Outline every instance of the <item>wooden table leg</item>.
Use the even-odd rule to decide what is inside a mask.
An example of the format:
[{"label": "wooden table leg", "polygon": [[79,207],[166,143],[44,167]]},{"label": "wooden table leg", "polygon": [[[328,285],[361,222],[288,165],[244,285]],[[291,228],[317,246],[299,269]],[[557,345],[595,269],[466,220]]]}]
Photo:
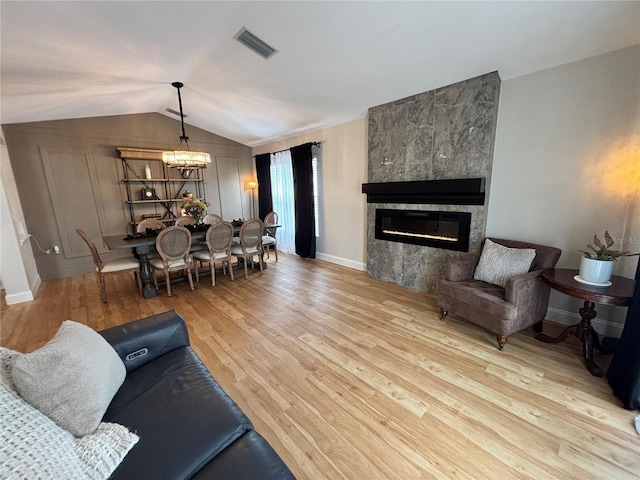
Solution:
[{"label": "wooden table leg", "polygon": [[593,347],[600,348],[600,343],[598,335],[592,326],[591,321],[596,315],[595,304],[592,302],[585,301],[583,307],[578,310],[582,319],[580,323],[567,327],[559,336],[552,338],[544,334],[538,334],[535,338],[546,343],[558,343],[563,341],[570,336],[576,336],[583,344],[583,356],[586,368],[593,376],[602,377],[602,370],[595,362],[593,358]]},{"label": "wooden table leg", "polygon": [[562,333],[558,336],[554,338],[550,337],[545,334],[541,333],[536,336],[536,339],[546,343],[559,343],[563,341],[567,338],[571,336],[578,336],[576,332],[580,324],[576,324],[568,327],[564,329]]},{"label": "wooden table leg", "polygon": [[594,309],[595,304],[592,302],[585,301],[583,306],[579,311],[582,318],[579,329],[581,339],[583,343],[583,355],[587,369],[593,376],[602,377],[602,370],[595,362],[593,358],[593,350],[594,344],[600,345],[597,333],[593,328],[590,321],[596,316],[596,312]]},{"label": "wooden table leg", "polygon": [[150,246],[140,246],[135,248],[140,264],[140,276],[143,287],[143,297],[146,299],[151,298],[155,298],[157,294],[153,280],[153,275],[149,260],[149,256]]}]

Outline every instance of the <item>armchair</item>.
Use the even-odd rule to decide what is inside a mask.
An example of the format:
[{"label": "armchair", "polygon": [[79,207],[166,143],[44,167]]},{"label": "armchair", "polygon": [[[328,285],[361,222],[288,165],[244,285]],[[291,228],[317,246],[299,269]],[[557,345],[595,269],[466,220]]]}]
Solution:
[{"label": "armchair", "polygon": [[438,300],[442,321],[449,313],[472,322],[496,334],[499,349],[503,350],[509,335],[534,324],[534,331],[541,331],[542,321],[545,317],[548,307],[550,288],[542,281],[541,274],[545,269],[554,268],[562,252],[558,248],[511,240],[489,238],[493,242],[509,248],[526,248],[535,250],[535,257],[528,272],[508,278],[504,287],[474,279],[474,274],[480,258],[477,254],[449,260],[446,264],[444,278],[440,280],[438,287]]}]

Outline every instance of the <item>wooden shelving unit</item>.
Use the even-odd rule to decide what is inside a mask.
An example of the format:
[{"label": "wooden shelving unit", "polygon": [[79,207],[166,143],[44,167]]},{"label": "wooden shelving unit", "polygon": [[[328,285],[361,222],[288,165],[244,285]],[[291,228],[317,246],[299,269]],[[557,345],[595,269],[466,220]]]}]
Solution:
[{"label": "wooden shelving unit", "polygon": [[[128,207],[132,232],[135,233],[136,225],[142,220],[144,215],[157,215],[162,222],[173,223],[180,214],[180,206],[183,201],[183,195],[188,191],[198,198],[202,198],[204,191],[204,178],[202,169],[198,168],[193,170],[188,178],[183,178],[179,170],[167,167],[162,161],[162,150],[140,149],[117,147],[122,163],[123,178],[121,180],[125,186],[126,194],[125,202]],[[144,189],[153,189],[156,198],[142,200],[140,192]],[[144,166],[149,164],[155,177],[160,171],[162,176],[148,179],[144,177]]]}]

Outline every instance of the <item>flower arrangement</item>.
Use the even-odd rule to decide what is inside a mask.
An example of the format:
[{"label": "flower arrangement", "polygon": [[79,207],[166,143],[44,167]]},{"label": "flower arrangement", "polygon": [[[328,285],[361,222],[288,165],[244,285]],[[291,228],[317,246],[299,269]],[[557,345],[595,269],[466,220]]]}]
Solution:
[{"label": "flower arrangement", "polygon": [[205,216],[207,208],[210,206],[210,203],[206,201],[202,201],[196,198],[191,198],[183,204],[181,208],[185,211],[186,214],[194,218],[196,224],[201,223],[202,218]]},{"label": "flower arrangement", "polygon": [[616,260],[621,256],[633,256],[639,254],[632,254],[628,251],[624,251],[611,249],[615,242],[607,230],[605,231],[604,242],[602,241],[595,234],[594,237],[593,244],[589,243],[586,247],[593,251],[584,250],[580,250],[584,257],[594,259],[605,261]]}]

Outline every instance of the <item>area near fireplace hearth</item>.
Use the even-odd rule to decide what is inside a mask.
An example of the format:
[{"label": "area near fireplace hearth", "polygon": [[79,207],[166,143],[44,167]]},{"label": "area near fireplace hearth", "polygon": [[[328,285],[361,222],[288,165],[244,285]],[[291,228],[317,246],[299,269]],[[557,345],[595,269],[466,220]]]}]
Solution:
[{"label": "area near fireplace hearth", "polygon": [[[436,293],[437,280],[441,277],[446,259],[469,252],[478,252],[485,234],[500,86],[500,79],[497,71],[369,109],[368,156],[368,185],[376,184],[395,183],[393,190],[402,189],[404,181],[408,194],[419,181],[436,188],[444,199],[427,196],[420,198],[398,195],[369,197],[367,212],[367,271],[372,277],[428,293]],[[468,240],[468,247],[452,249],[448,246],[449,241],[443,239],[430,246],[400,239],[380,238],[380,219],[389,215],[389,211],[405,220],[396,220],[394,225],[408,225],[405,218],[411,211],[413,225],[417,223],[416,216],[423,216],[425,225],[435,225],[433,218],[468,217],[457,213],[470,214]],[[466,184],[468,178],[482,183],[482,200],[462,201],[441,187],[455,184],[457,182],[432,182],[444,180],[465,180]],[[430,235],[416,227],[420,236]],[[376,237],[376,210],[379,223]],[[430,217],[415,212],[431,212]],[[415,232],[409,232],[405,237],[415,236]]]}]

